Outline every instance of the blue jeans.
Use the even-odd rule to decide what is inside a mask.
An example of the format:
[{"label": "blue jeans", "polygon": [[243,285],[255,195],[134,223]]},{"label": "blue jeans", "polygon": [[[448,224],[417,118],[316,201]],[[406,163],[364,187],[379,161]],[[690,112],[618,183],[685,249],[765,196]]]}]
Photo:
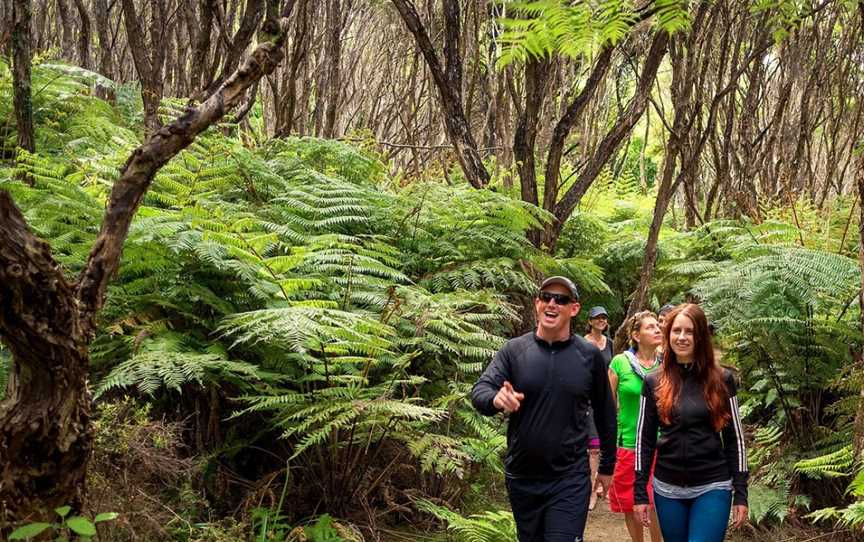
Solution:
[{"label": "blue jeans", "polygon": [[732,495],[730,490],[712,490],[694,499],[672,499],[661,496],[655,490],[654,497],[654,502],[664,542],[723,542],[730,517]]}]

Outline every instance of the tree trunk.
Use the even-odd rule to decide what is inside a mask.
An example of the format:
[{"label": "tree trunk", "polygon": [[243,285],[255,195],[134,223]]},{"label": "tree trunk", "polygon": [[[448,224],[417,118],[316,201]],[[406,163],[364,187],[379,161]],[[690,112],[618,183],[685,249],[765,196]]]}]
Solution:
[{"label": "tree trunk", "polygon": [[123,16],[127,32],[128,39],[137,73],[141,84],[141,90],[144,113],[145,134],[149,137],[155,133],[161,128],[162,124],[158,114],[158,110],[163,93],[163,70],[166,46],[161,42],[165,29],[165,5],[164,0],[153,0],[152,5],[153,11],[150,32],[151,54],[149,55],[141,24],[135,10],[133,0],[122,0]]},{"label": "tree trunk", "polygon": [[[424,57],[438,89],[444,116],[445,129],[464,174],[469,183],[476,188],[483,188],[489,183],[490,176],[483,163],[463,108],[461,87],[456,85],[456,79],[461,86],[461,60],[457,44],[446,45],[451,40],[445,39],[446,74],[426,30],[413,3],[409,0],[392,0],[405,24],[414,36],[417,45]],[[459,30],[459,11],[458,0],[444,0],[445,31],[448,36],[457,35]]]},{"label": "tree trunk", "polygon": [[14,0],[13,6],[13,26],[12,33],[14,105],[17,125],[17,142],[18,146],[30,152],[35,152],[35,141],[31,95],[31,0]]},{"label": "tree trunk", "polygon": [[62,35],[60,47],[61,57],[70,60],[72,59],[73,44],[73,31],[74,23],[70,16],[68,6],[65,0],[55,0],[58,15],[60,19],[60,23],[62,27]]},{"label": "tree trunk", "polygon": [[323,137],[333,139],[336,135],[336,115],[338,110],[342,90],[341,71],[341,62],[342,50],[341,46],[342,6],[341,0],[327,0],[326,9],[326,25],[327,31],[325,50],[327,61],[327,100],[324,118]]},{"label": "tree trunk", "polygon": [[0,407],[0,497],[15,519],[36,518],[42,512],[66,504],[79,508],[83,501],[87,461],[90,450],[90,397],[86,386],[89,364],[87,342],[83,340],[73,289],[50,254],[50,247],[30,232],[23,217],[6,191],[0,191],[0,327],[0,335],[13,356],[6,396]]},{"label": "tree trunk", "polygon": [[[525,103],[521,110],[514,137],[514,154],[520,178],[522,200],[535,205],[539,205],[536,177],[535,149],[539,123],[546,90],[546,86],[551,67],[550,60],[533,59],[526,64],[525,71]],[[538,239],[534,238],[533,242],[538,245]]]},{"label": "tree trunk", "polygon": [[[657,244],[664,217],[671,199],[680,184],[696,177],[704,146],[716,123],[718,108],[723,99],[737,88],[739,79],[751,62],[758,61],[771,42],[766,33],[762,32],[751,46],[751,52],[739,67],[736,62],[727,73],[726,67],[729,59],[728,33],[723,34],[719,48],[712,38],[715,33],[714,21],[710,20],[703,26],[709,10],[708,3],[698,5],[689,36],[683,37],[673,45],[670,56],[672,65],[672,82],[670,90],[674,109],[674,120],[667,144],[663,177],[659,188],[641,271],[639,284],[628,309],[627,316],[631,316],[644,307],[657,258]],[[700,116],[705,114],[703,110],[704,91],[707,86],[704,59],[714,49],[719,49],[718,78],[715,92],[711,98],[704,124],[700,121]],[[695,207],[695,198],[691,198],[693,218],[698,218],[698,211]],[[676,160],[680,165],[679,173],[675,175]],[[623,331],[620,327],[616,335],[616,342]]]},{"label": "tree trunk", "polygon": [[214,13],[214,0],[200,0],[200,18],[193,56],[192,66],[190,72],[190,89],[199,89],[205,87],[210,84],[212,70],[208,68],[207,60],[210,47]]},{"label": "tree trunk", "polygon": [[626,108],[606,134],[573,184],[555,206],[554,213],[557,220],[547,229],[545,243],[549,251],[553,253],[564,224],[626,136],[630,133],[644,111],[649,99],[651,89],[654,84],[657,72],[668,47],[669,36],[665,31],[658,29],[653,38],[642,69],[635,93]]},{"label": "tree trunk", "polygon": [[285,101],[284,111],[281,107],[281,102],[276,105],[281,110],[277,111],[277,118],[282,120],[277,125],[275,132],[276,137],[289,136],[294,128],[295,113],[298,100],[297,91],[297,81],[299,71],[309,52],[308,41],[308,1],[301,0],[298,9],[298,16],[296,17],[294,35],[287,78],[284,85]]},{"label": "tree trunk", "polygon": [[[857,159],[857,171],[856,175],[859,207],[859,261],[861,289],[859,293],[859,306],[864,307],[864,151],[860,152]],[[853,441],[855,458],[860,461],[864,455],[864,385],[859,392],[858,405],[853,427]],[[864,335],[864,308],[860,312],[860,326]],[[864,351],[862,351],[859,363],[859,370],[864,371]],[[864,26],[864,1],[859,6],[861,10],[862,26]]]},{"label": "tree trunk", "polygon": [[195,136],[219,120],[242,100],[248,89],[277,66],[282,57],[283,42],[293,2],[288,2],[281,19],[264,23],[273,40],[262,43],[216,93],[198,107],[188,109],[184,115],[156,133],[132,153],[112,189],[100,231],[77,283],[70,284],[51,255],[50,247],[33,234],[7,192],[0,190],[0,338],[13,355],[6,398],[0,404],[0,500],[5,508],[4,521],[36,520],[49,517],[51,509],[61,504],[81,505],[92,436],[89,423],[90,397],[85,386],[89,370],[88,347],[96,332],[96,315],[104,303],[108,282],[117,269],[129,226],[158,169],[194,141]]},{"label": "tree trunk", "polygon": [[114,79],[111,52],[112,47],[110,35],[109,19],[110,15],[108,8],[107,0],[94,0],[94,10],[96,23],[96,27],[99,40],[99,73],[109,79]]},{"label": "tree trunk", "polygon": [[[203,100],[215,92],[226,78],[234,72],[244,52],[250,44],[263,14],[262,5],[262,0],[248,0],[238,29],[232,39],[224,60],[221,73],[198,97]],[[231,27],[230,23],[226,26]]]},{"label": "tree trunk", "polygon": [[594,95],[596,90],[605,77],[609,70],[614,46],[606,45],[598,55],[589,77],[578,96],[573,99],[556,125],[551,139],[547,156],[545,172],[543,208],[548,211],[553,212],[558,198],[560,174],[560,167],[563,156],[564,145],[572,129],[581,119],[582,113]]},{"label": "tree trunk", "polygon": [[78,57],[80,66],[86,69],[91,69],[90,54],[90,42],[91,38],[90,23],[90,19],[85,5],[83,0],[74,0],[75,5],[79,15],[81,25],[79,30],[78,43]]},{"label": "tree trunk", "polygon": [[675,176],[676,163],[679,152],[675,136],[670,135],[670,141],[666,149],[663,176],[659,187],[652,220],[649,230],[641,272],[639,285],[631,302],[628,317],[644,307],[647,297],[648,289],[657,257],[657,245],[659,238],[659,233],[670,201],[677,188],[684,176],[682,172]]}]

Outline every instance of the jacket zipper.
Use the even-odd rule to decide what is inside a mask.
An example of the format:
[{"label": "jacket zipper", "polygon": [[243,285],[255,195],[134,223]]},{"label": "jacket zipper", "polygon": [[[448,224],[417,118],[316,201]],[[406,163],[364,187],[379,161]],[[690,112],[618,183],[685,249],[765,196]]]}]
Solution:
[{"label": "jacket zipper", "polygon": [[[682,425],[682,446],[683,450],[682,455],[682,464],[687,465],[687,438],[688,428],[684,414],[683,407],[682,409],[681,415]],[[684,469],[684,480],[683,487],[688,487],[690,480],[688,469]],[[686,386],[686,382],[682,385],[681,400],[682,407],[684,404],[685,389],[682,389]]]}]

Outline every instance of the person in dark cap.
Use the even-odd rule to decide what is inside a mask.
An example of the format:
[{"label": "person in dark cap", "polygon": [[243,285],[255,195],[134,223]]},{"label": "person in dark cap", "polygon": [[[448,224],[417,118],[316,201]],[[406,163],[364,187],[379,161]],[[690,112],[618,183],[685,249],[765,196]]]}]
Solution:
[{"label": "person in dark cap", "polygon": [[616,412],[604,359],[599,350],[585,339],[571,333],[571,321],[580,310],[577,286],[567,277],[554,276],[543,281],[534,302],[537,324],[536,330],[510,340],[498,352],[472,389],[472,403],[480,413],[491,416],[501,412],[509,414],[505,468],[505,479],[520,542],[575,542],[583,539],[591,488],[587,449],[588,442],[587,411],[590,404],[594,406],[593,418],[599,434],[601,453],[597,483],[603,493],[609,486],[615,463]]},{"label": "person in dark cap", "polygon": [[[593,306],[588,313],[588,328],[584,338],[593,344],[600,350],[607,368],[611,362],[613,353],[612,342],[605,334],[608,328],[608,313],[603,306]],[[589,408],[588,412],[589,434],[589,461],[591,472],[592,482],[596,480],[597,471],[599,464],[599,452],[600,444],[599,435],[593,421],[593,410]],[[589,503],[589,510],[594,510],[598,494],[596,490],[592,490]]]},{"label": "person in dark cap", "polygon": [[612,346],[612,341],[607,337],[606,333],[608,329],[608,314],[605,308],[601,306],[595,306],[590,309],[588,315],[588,327],[585,339],[592,343],[601,351],[608,366],[611,361],[613,353]]}]

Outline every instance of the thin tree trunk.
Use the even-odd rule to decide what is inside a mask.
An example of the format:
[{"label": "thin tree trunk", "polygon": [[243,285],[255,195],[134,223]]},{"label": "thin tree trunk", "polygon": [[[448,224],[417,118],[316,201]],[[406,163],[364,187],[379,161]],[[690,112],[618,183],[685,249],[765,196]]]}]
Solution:
[{"label": "thin tree trunk", "polygon": [[214,0],[200,0],[200,17],[190,73],[190,89],[197,89],[206,87],[211,83],[212,75],[212,70],[208,67],[207,62],[208,54],[210,47],[214,13]]},{"label": "thin tree trunk", "polygon": [[327,60],[327,98],[324,119],[323,134],[324,138],[336,138],[336,115],[338,110],[342,90],[341,71],[341,58],[342,54],[341,41],[342,4],[341,0],[327,0],[326,9],[326,36],[325,53]]},{"label": "thin tree trunk", "polygon": [[578,96],[573,99],[556,125],[550,143],[546,163],[543,208],[553,213],[559,190],[560,168],[565,142],[572,129],[580,120],[583,112],[608,72],[614,47],[608,44],[598,55],[589,77]]},{"label": "thin tree trunk", "polygon": [[[856,179],[857,183],[859,211],[859,261],[861,289],[859,293],[859,306],[864,307],[864,152],[858,154]],[[864,455],[864,384],[859,391],[858,405],[853,426],[853,442],[855,458],[860,461]],[[864,334],[864,308],[860,309],[860,326],[862,334]],[[864,371],[864,350],[861,350],[859,364],[859,371]],[[859,3],[862,28],[864,26],[864,2]],[[864,107],[859,104],[859,108]]]},{"label": "thin tree trunk", "polygon": [[290,135],[294,128],[295,113],[298,100],[297,93],[297,78],[300,67],[304,63],[309,51],[307,42],[308,36],[308,1],[300,0],[301,4],[298,8],[298,15],[295,23],[294,38],[291,50],[291,54],[287,80],[284,85],[286,94],[285,99],[286,104],[283,111],[277,111],[277,118],[282,118],[282,123],[277,125],[276,133],[277,137]]},{"label": "thin tree trunk", "polygon": [[161,43],[161,39],[164,35],[165,27],[165,5],[164,0],[153,0],[152,5],[153,13],[150,28],[151,55],[148,52],[141,23],[135,10],[133,0],[122,0],[122,6],[127,34],[136,70],[140,80],[144,114],[145,132],[148,137],[160,129],[162,124],[158,114],[158,110],[163,94],[163,69],[165,57],[165,45]]},{"label": "thin tree trunk", "polygon": [[238,30],[231,40],[231,44],[226,54],[221,73],[217,79],[211,83],[200,97],[205,98],[212,94],[226,78],[234,72],[243,54],[250,44],[263,14],[262,5],[262,0],[248,0]]},{"label": "thin tree trunk", "polygon": [[31,152],[35,152],[35,142],[33,113],[31,97],[31,0],[14,0],[13,7],[13,27],[12,31],[14,106],[17,126],[17,143],[19,147]]},{"label": "thin tree trunk", "polygon": [[549,250],[553,252],[564,224],[605,165],[614,154],[623,140],[632,130],[644,111],[661,62],[667,51],[669,36],[665,31],[658,29],[653,38],[642,69],[635,93],[624,112],[606,134],[573,184],[555,206],[556,221],[547,229],[545,243]]},{"label": "thin tree trunk", "polygon": [[90,20],[86,6],[82,0],[74,0],[75,5],[79,15],[80,20],[80,24],[78,40],[78,58],[80,66],[86,69],[91,69],[90,54],[90,43],[91,37]]},{"label": "thin tree trunk", "polygon": [[109,20],[110,15],[107,0],[94,0],[94,8],[97,32],[99,40],[99,71],[101,75],[113,80],[115,76],[113,72],[112,61],[111,44]]},{"label": "thin tree trunk", "polygon": [[[425,27],[423,26],[414,4],[409,0],[392,0],[405,24],[414,36],[417,45],[426,61],[438,89],[444,115],[445,129],[464,174],[469,183],[476,188],[482,188],[488,184],[490,177],[483,163],[463,109],[461,87],[461,61],[458,50],[458,45],[445,37],[446,74],[442,67]],[[458,0],[444,0],[444,12],[447,37],[459,34],[459,9]]]},{"label": "thin tree trunk", "polygon": [[[519,173],[521,184],[521,200],[539,206],[536,176],[535,149],[539,122],[546,91],[546,87],[551,67],[550,60],[533,59],[526,64],[525,71],[525,102],[520,114],[514,137],[514,155]],[[537,245],[542,235],[535,235],[532,241]]]},{"label": "thin tree trunk", "polygon": [[57,11],[62,29],[60,51],[61,49],[61,56],[66,59],[72,59],[72,53],[74,49],[73,42],[73,30],[74,26],[72,18],[71,18],[66,0],[55,0]]}]

